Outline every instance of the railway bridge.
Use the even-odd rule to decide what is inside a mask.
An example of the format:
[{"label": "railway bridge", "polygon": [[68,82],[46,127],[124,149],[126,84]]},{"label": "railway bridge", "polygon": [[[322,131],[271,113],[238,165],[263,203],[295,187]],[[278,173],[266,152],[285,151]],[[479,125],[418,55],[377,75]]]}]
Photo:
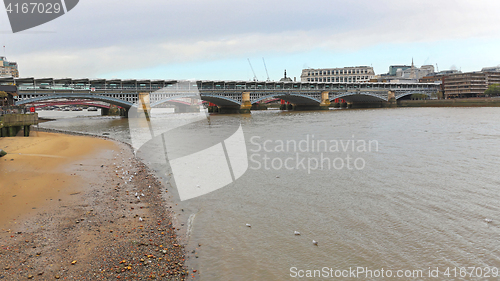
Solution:
[{"label": "railway bridge", "polygon": [[328,108],[335,99],[342,99],[352,106],[369,106],[374,107],[387,105],[414,94],[420,94],[428,96],[439,91],[439,85],[434,83],[391,83],[377,82],[373,83],[359,82],[346,83],[332,82],[254,81],[151,80],[92,79],[84,78],[80,79],[66,78],[59,79],[51,78],[0,78],[0,85],[16,85],[18,89],[18,94],[16,98],[16,105],[26,105],[49,100],[70,99],[101,101],[120,107],[127,111],[133,107],[137,107],[140,102],[147,102],[152,107],[159,106],[165,103],[170,103],[181,109],[196,104],[200,104],[200,100],[209,102],[217,106],[220,112],[249,112],[253,106],[270,99],[280,99],[292,105],[294,109],[320,109]]}]

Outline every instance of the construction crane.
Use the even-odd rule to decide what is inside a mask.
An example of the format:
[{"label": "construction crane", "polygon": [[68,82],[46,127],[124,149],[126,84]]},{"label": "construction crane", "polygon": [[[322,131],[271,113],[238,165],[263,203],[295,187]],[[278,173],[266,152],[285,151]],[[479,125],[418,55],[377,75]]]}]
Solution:
[{"label": "construction crane", "polygon": [[253,81],[258,81],[257,77],[255,73],[251,63],[248,57],[247,59],[248,61],[254,76],[253,79]]},{"label": "construction crane", "polygon": [[265,81],[269,82],[270,80],[268,73],[267,67],[265,62],[264,57],[263,59],[262,57],[265,68],[267,77],[267,80]]}]

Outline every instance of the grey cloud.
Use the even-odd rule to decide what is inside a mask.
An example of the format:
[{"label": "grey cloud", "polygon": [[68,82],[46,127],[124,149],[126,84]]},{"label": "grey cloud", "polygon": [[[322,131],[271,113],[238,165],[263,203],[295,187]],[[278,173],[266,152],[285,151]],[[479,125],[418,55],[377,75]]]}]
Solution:
[{"label": "grey cloud", "polygon": [[[244,1],[217,0],[213,1],[185,0],[164,1],[154,0],[137,1],[123,0],[103,0],[99,1],[82,1],[68,14],[47,24],[21,34],[5,34],[4,44],[8,45],[9,56],[19,58],[22,74],[49,76],[67,72],[68,68],[73,76],[80,75],[91,76],[108,71],[120,69],[155,66],[161,64],[237,57],[261,51],[288,52],[304,52],[318,47],[332,49],[362,48],[373,44],[439,40],[499,34],[500,28],[496,23],[500,4],[496,1],[442,0],[398,1],[392,0],[380,1],[366,0],[350,1],[328,0],[298,1],[266,1],[262,0]],[[41,31],[53,31],[53,33],[36,33]],[[0,21],[5,22],[6,16]]]}]

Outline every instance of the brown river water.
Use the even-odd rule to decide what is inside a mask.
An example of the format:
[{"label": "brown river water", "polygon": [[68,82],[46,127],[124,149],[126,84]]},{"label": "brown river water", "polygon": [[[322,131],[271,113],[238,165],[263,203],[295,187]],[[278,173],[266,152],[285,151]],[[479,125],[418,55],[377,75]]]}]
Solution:
[{"label": "brown river water", "polygon": [[[500,263],[500,108],[397,108],[392,109],[338,110],[297,112],[255,111],[247,115],[210,115],[210,124],[203,121],[193,123],[184,129],[191,136],[187,142],[179,137],[178,141],[189,151],[189,146],[213,143],[212,135],[230,136],[241,123],[249,163],[246,172],[227,185],[207,194],[181,202],[174,187],[171,198],[177,205],[176,210],[189,235],[188,247],[191,265],[199,269],[201,280],[290,280],[299,279],[332,280],[498,280]],[[128,120],[105,117],[75,117],[83,113],[41,111],[40,116],[61,118],[39,126],[101,135],[105,133],[119,140],[131,142]],[[160,176],[172,181],[171,171],[165,161],[160,142],[150,141],[147,149],[137,154]],[[216,182],[223,172],[204,178],[203,182]],[[207,137],[195,134],[207,130],[212,134]],[[155,121],[162,126],[160,113]]]}]

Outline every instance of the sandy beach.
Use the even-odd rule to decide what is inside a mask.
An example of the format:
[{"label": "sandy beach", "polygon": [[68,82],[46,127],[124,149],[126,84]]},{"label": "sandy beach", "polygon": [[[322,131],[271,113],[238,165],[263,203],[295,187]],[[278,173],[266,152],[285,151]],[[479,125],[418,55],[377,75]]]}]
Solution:
[{"label": "sandy beach", "polygon": [[164,200],[162,194],[168,192],[147,168],[135,158],[130,148],[125,144],[100,138],[39,132],[32,132],[32,137],[0,138],[0,145],[8,154],[0,159],[0,279],[11,280],[33,279],[38,280],[60,279],[73,280],[143,280],[156,279],[183,280],[197,277],[198,273],[195,269],[188,269],[185,264],[185,252],[172,221],[171,203]]}]

